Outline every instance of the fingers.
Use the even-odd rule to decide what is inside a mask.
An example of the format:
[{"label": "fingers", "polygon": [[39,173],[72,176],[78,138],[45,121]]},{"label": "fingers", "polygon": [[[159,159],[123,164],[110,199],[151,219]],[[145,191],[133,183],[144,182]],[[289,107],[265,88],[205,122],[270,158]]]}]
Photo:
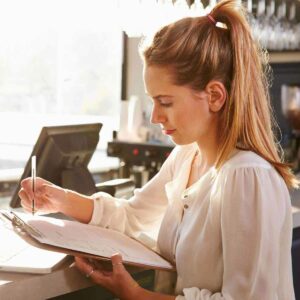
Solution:
[{"label": "fingers", "polygon": [[95,282],[99,284],[105,286],[110,285],[109,279],[110,281],[109,275],[113,274],[111,272],[99,270],[99,264],[97,267],[87,259],[79,257],[75,257],[75,266],[88,278],[90,278]]},{"label": "fingers", "polygon": [[77,257],[75,257],[75,266],[84,274],[89,274],[93,268],[94,267],[90,265],[85,258]]},{"label": "fingers", "polygon": [[[27,177],[21,181],[21,187],[28,192],[32,192],[32,179],[31,177]],[[36,177],[36,189],[38,190],[40,188],[45,184],[50,186],[53,185],[52,183],[42,178],[38,177]]]},{"label": "fingers", "polygon": [[107,262],[98,261],[94,260],[92,262],[85,258],[75,257],[75,263],[77,268],[87,277],[92,279],[96,283],[104,287],[110,291],[120,299],[137,299],[136,296],[140,289],[139,285],[131,276],[126,270],[123,264],[122,260],[122,256],[120,254],[116,254],[111,257],[111,259],[113,270],[112,272],[105,271],[102,269],[106,267]]},{"label": "fingers", "polygon": [[62,188],[58,186],[52,184],[48,184],[46,183],[42,185],[42,188],[45,195],[46,196],[50,198],[53,197],[57,198],[61,198],[61,196],[65,196],[65,190]]},{"label": "fingers", "polygon": [[24,188],[25,188],[31,184],[31,178],[29,177],[26,178],[21,181],[21,187]]},{"label": "fingers", "polygon": [[21,205],[25,210],[30,211],[31,211],[32,200],[31,199],[25,190],[22,188],[18,193],[19,198],[20,196],[21,201]]},{"label": "fingers", "polygon": [[22,201],[26,202],[30,202],[31,200],[29,196],[23,188],[22,187],[18,193],[18,195]]},{"label": "fingers", "polygon": [[21,205],[25,211],[31,212],[32,211],[32,207],[33,206],[29,205],[23,201],[21,201]]},{"label": "fingers", "polygon": [[113,268],[113,272],[116,272],[123,271],[125,268],[123,264],[122,256],[118,253],[117,253],[113,255],[112,254],[111,259]]},{"label": "fingers", "polygon": [[58,194],[60,191],[60,189],[58,186],[54,185],[50,182],[38,177],[36,179],[35,193],[33,195],[32,184],[32,178],[28,177],[21,181],[21,188],[18,194],[21,200],[21,204],[23,208],[27,211],[31,211],[32,201],[33,197],[35,200],[35,209],[44,211],[53,210],[52,203],[54,198],[60,199],[63,194]]},{"label": "fingers", "polygon": [[23,190],[23,193],[22,193],[24,196],[24,191],[27,195],[27,199],[28,198],[32,199],[33,195],[32,186],[32,181],[30,177],[27,178],[21,181],[21,190]]},{"label": "fingers", "polygon": [[[33,199],[24,188],[21,188],[18,194],[21,200],[21,206],[27,211],[32,211],[32,199]],[[45,204],[47,201],[48,200],[44,193],[40,190],[36,192],[34,196],[35,202],[35,210],[40,210],[44,208]]]},{"label": "fingers", "polygon": [[75,257],[75,263],[76,267],[77,267],[84,272],[88,272],[88,268],[89,270],[91,265],[89,262],[86,258],[79,257]]},{"label": "fingers", "polygon": [[[27,195],[27,197],[31,199],[33,198],[33,194],[32,179],[33,178],[29,177],[21,181],[21,190],[25,191]],[[39,189],[39,184],[38,184],[41,179],[42,178],[36,178],[36,187],[35,185],[36,191]]]},{"label": "fingers", "polygon": [[[75,257],[75,264],[84,274],[88,274],[91,270],[92,269],[97,270],[97,272],[94,272],[95,276],[102,273],[103,276],[105,274],[103,273],[111,274],[113,273],[107,270],[107,266],[105,266],[105,261],[103,266],[102,267],[101,262],[98,262],[94,263],[85,258],[79,257]],[[120,254],[116,254],[111,257],[113,269],[113,272],[118,272],[124,269],[124,266],[122,262],[122,257]]]}]

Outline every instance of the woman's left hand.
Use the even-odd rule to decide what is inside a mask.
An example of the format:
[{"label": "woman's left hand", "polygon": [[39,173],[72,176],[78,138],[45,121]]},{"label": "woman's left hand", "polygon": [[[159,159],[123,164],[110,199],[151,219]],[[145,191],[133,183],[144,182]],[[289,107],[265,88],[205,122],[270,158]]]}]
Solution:
[{"label": "woman's left hand", "polygon": [[105,269],[105,264],[102,265],[101,262],[95,260],[91,262],[90,260],[83,258],[79,257],[75,257],[75,264],[78,269],[87,277],[92,279],[96,283],[102,286],[107,289],[116,296],[121,299],[124,300],[138,299],[138,293],[142,289],[138,284],[131,276],[125,268],[122,262],[122,257],[120,254],[116,254],[111,257],[112,266],[112,270]]}]

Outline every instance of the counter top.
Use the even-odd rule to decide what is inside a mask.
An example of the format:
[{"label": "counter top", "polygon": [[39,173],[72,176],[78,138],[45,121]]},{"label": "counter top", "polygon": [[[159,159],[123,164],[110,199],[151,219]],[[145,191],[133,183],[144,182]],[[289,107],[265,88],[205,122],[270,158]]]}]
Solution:
[{"label": "counter top", "polygon": [[[92,281],[84,276],[74,265],[72,256],[69,260],[52,272],[48,274],[31,274],[8,272],[0,272],[0,300],[20,300],[27,299],[34,300],[47,299],[85,289],[93,286],[98,289],[99,296],[101,299],[101,293],[106,295],[105,299],[111,299],[106,296],[110,294],[105,289],[95,285]],[[153,270],[136,269],[127,269],[141,286],[145,287],[153,284],[154,274]]]},{"label": "counter top", "polygon": [[69,260],[56,270],[48,274],[31,274],[8,272],[0,272],[0,298],[9,300],[28,299],[34,300],[37,299],[45,299],[61,295],[94,285],[91,281],[87,279],[73,266]]}]

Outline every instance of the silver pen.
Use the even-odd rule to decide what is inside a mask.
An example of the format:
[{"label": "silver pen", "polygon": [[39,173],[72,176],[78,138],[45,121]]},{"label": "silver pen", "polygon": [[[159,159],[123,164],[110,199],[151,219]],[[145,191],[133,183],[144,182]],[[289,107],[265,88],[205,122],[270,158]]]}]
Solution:
[{"label": "silver pen", "polygon": [[31,171],[32,187],[33,196],[32,201],[32,215],[34,215],[35,211],[35,196],[36,180],[36,156],[32,156],[31,161]]}]

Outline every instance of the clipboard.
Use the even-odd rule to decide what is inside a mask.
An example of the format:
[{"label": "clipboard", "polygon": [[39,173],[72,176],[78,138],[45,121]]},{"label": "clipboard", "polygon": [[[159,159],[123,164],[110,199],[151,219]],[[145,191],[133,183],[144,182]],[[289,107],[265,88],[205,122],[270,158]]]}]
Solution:
[{"label": "clipboard", "polygon": [[117,231],[88,224],[84,224],[76,221],[58,219],[51,217],[35,215],[34,217],[28,214],[15,212],[0,211],[6,218],[10,220],[14,227],[20,232],[24,232],[31,237],[31,243],[35,246],[43,249],[60,252],[74,256],[78,256],[105,261],[110,261],[113,254],[118,253],[122,255],[124,264],[129,266],[138,267],[145,269],[153,269],[171,271],[176,271],[175,267],[158,253],[147,247],[140,242],[122,233]]},{"label": "clipboard", "polygon": [[71,263],[71,257],[64,253],[38,247],[33,243],[31,237],[24,231],[23,227],[12,214],[4,211],[0,211],[0,234],[1,238],[0,253],[0,271],[11,272],[33,273],[38,274],[45,274],[51,272],[69,259]]}]

